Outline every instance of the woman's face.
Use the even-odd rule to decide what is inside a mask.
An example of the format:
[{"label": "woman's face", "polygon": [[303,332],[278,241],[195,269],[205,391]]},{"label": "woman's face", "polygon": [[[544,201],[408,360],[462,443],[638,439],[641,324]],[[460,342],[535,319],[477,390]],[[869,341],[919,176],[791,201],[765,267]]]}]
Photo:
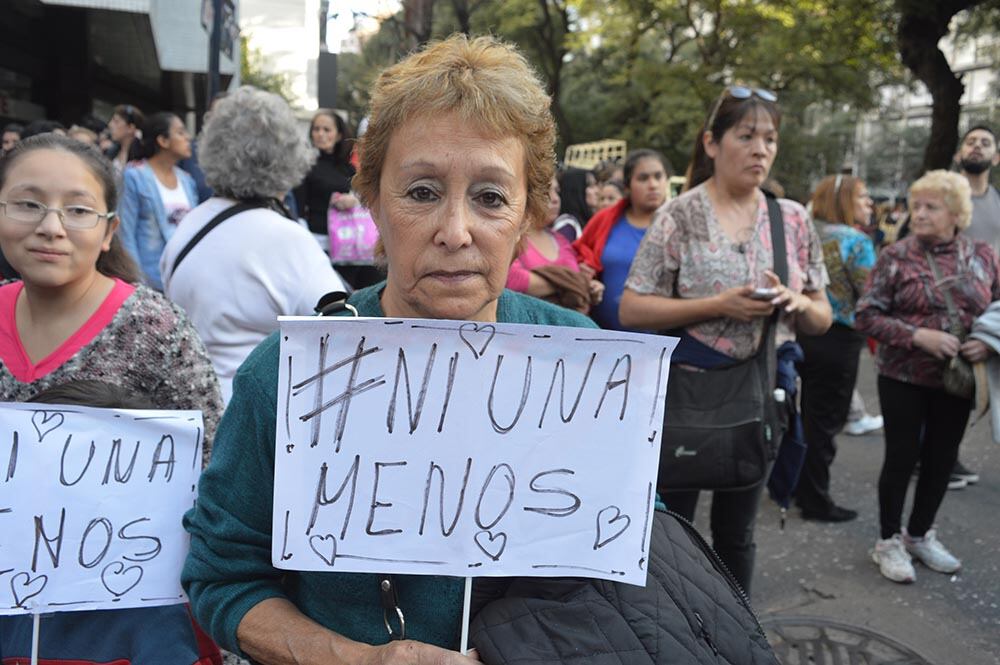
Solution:
[{"label": "woman's face", "polygon": [[550,182],[549,193],[549,203],[545,220],[542,228],[546,227],[552,223],[560,214],[561,205],[560,186],[557,178],[554,176]]},{"label": "woman's face", "polygon": [[504,287],[525,216],[527,193],[524,145],[514,136],[498,138],[469,125],[453,113],[438,117],[424,116],[412,119],[394,131],[389,143],[381,175],[378,201],[372,212],[385,247],[388,263],[388,281],[381,298],[386,315],[423,318],[495,321],[497,300]]},{"label": "woman's face", "polygon": [[599,204],[600,188],[593,173],[587,171],[586,176],[585,201],[587,206],[592,212],[598,210]]},{"label": "woman's face", "polygon": [[135,126],[128,123],[127,119],[118,114],[114,114],[108,124],[108,129],[112,140],[120,144],[127,138],[133,138],[135,133]]},{"label": "woman's face", "polygon": [[768,175],[777,153],[778,133],[770,114],[760,108],[755,108],[724,133],[719,141],[706,132],[704,146],[707,154],[714,161],[714,176],[720,184],[729,189],[748,189],[760,187]]},{"label": "woman's face", "polygon": [[866,186],[862,182],[858,182],[852,199],[853,205],[853,216],[855,224],[863,226],[868,226],[871,218],[873,207],[873,203]]},{"label": "woman's face", "polygon": [[949,241],[953,238],[957,229],[958,216],[947,208],[943,194],[939,192],[917,192],[912,195],[910,203],[910,229],[918,239],[932,243]]},{"label": "woman's face", "polygon": [[600,187],[599,208],[603,209],[614,205],[623,198],[623,195],[619,188],[613,185],[607,184]]},{"label": "woman's face", "polygon": [[162,151],[168,152],[178,160],[191,158],[191,148],[190,137],[184,124],[178,117],[174,117],[171,122],[166,136],[162,136],[157,139]]},{"label": "woman's face", "polygon": [[332,152],[336,144],[340,137],[335,120],[326,114],[320,114],[315,117],[311,125],[310,133],[313,146],[323,152]]},{"label": "woman's face", "polygon": [[8,211],[16,201],[33,208],[37,204],[64,210],[68,207],[81,206],[107,213],[104,188],[82,159],[62,150],[36,149],[20,157],[9,171],[0,193],[0,199],[7,204],[0,215],[0,248],[10,263],[22,276],[26,284],[42,288],[60,288],[92,278],[96,270],[96,264],[101,251],[108,251],[118,220],[99,220],[95,227],[88,229],[66,229],[57,213],[50,212],[37,224],[15,222],[9,218]]},{"label": "woman's face", "polygon": [[666,201],[667,183],[667,177],[665,169],[660,160],[653,157],[644,157],[639,160],[631,174],[631,179],[628,185],[631,206],[643,212],[650,213],[654,211]]}]

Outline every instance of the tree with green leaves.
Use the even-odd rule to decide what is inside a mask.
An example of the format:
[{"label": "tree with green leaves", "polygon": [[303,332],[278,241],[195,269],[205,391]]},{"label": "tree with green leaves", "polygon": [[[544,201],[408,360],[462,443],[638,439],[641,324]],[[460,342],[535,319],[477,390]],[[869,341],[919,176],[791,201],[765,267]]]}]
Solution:
[{"label": "tree with green leaves", "polygon": [[277,94],[291,104],[294,97],[291,88],[290,78],[287,74],[279,72],[270,72],[266,70],[262,52],[251,45],[251,35],[244,35],[239,41],[240,45],[240,79],[242,84],[249,85]]}]

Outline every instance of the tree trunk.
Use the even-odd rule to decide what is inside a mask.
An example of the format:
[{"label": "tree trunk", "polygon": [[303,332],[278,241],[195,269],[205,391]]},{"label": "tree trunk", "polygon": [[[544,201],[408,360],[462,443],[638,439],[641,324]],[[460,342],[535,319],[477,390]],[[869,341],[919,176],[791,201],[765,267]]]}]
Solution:
[{"label": "tree trunk", "polygon": [[470,19],[472,10],[469,5],[469,0],[452,0],[452,4],[456,19],[459,26],[459,31],[471,37],[471,28]]},{"label": "tree trunk", "polygon": [[958,126],[960,115],[960,99],[965,89],[961,78],[953,73],[944,55],[937,46],[938,41],[948,32],[949,24],[954,15],[977,4],[983,0],[953,0],[945,2],[938,0],[896,0],[900,15],[897,31],[897,38],[902,61],[928,89],[932,97],[932,121],[929,140],[925,149],[922,171],[950,167],[958,140]]},{"label": "tree trunk", "polygon": [[405,0],[403,4],[404,16],[404,22],[408,38],[410,50],[414,50],[424,45],[430,40],[432,33],[434,0]]}]

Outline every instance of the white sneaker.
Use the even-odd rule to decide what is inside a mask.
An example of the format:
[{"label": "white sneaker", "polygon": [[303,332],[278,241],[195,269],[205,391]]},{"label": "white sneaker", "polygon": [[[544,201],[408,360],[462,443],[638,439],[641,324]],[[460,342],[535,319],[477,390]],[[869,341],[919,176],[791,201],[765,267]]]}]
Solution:
[{"label": "white sneaker", "polygon": [[900,534],[895,534],[890,538],[876,541],[876,545],[872,553],[872,559],[879,567],[881,574],[889,580],[900,583],[911,583],[915,581],[915,571],[905,545]]},{"label": "white sneaker", "polygon": [[884,423],[882,415],[874,416],[866,414],[857,420],[847,422],[843,431],[847,434],[853,436],[859,436],[871,433],[876,431],[882,429]]},{"label": "white sneaker", "polygon": [[921,538],[910,537],[904,530],[903,535],[903,542],[907,551],[929,568],[938,572],[949,574],[957,572],[961,569],[961,561],[949,552],[937,538],[935,529],[931,529]]}]

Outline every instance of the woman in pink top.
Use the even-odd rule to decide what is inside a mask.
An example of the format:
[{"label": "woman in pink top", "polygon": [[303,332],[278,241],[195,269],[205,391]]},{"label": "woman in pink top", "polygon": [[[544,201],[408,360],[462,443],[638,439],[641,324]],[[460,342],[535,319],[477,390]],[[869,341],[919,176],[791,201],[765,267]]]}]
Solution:
[{"label": "woman in pink top", "polygon": [[[603,292],[603,283],[593,279],[592,271],[587,269],[583,274],[575,251],[567,239],[551,230],[550,225],[559,214],[560,202],[559,185],[557,179],[553,178],[550,185],[548,214],[541,223],[529,229],[522,238],[520,254],[513,261],[508,275],[507,288],[534,296],[570,306],[586,312],[590,305],[600,302]],[[552,266],[561,266],[566,271],[539,270]],[[577,291],[578,298],[567,295],[565,291]],[[580,275],[575,280],[570,273]]]},{"label": "woman in pink top", "polygon": [[222,409],[218,383],[201,341],[179,308],[149,288],[138,284],[138,271],[117,238],[116,194],[111,167],[93,147],[51,133],[24,140],[0,162],[0,249],[23,279],[0,285],[0,401],[24,401],[53,386],[81,379],[111,382],[133,392],[150,395],[156,408],[202,410],[206,424],[206,456]]}]

